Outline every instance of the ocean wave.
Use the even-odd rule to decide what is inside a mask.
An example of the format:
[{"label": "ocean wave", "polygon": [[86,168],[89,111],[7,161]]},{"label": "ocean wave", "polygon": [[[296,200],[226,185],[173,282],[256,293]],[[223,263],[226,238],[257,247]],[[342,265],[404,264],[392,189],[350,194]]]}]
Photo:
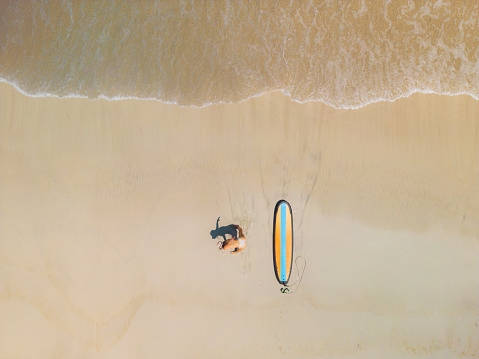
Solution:
[{"label": "ocean wave", "polygon": [[143,3],[69,1],[55,2],[39,1],[35,2],[14,2],[3,4],[0,19],[4,32],[0,36],[0,79],[28,96],[117,100],[128,99],[155,100],[176,105],[200,107],[222,103],[236,103],[278,90],[296,102],[320,101],[336,108],[356,109],[378,101],[392,101],[417,93],[432,93],[444,95],[466,94],[475,99],[479,99],[479,30],[476,25],[479,14],[479,3],[460,1],[452,3],[441,1],[378,1],[372,2],[310,1],[306,3],[232,2],[228,3],[187,1],[175,3],[153,2]]}]

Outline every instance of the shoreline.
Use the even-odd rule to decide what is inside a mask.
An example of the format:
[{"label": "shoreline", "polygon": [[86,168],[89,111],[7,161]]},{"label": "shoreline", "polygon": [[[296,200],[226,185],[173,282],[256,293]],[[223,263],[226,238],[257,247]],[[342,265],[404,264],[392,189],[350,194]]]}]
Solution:
[{"label": "shoreline", "polygon": [[112,102],[129,100],[140,101],[153,101],[168,105],[175,105],[181,108],[194,108],[199,109],[211,106],[228,105],[238,105],[246,101],[270,95],[279,94],[289,98],[290,101],[300,104],[315,103],[328,106],[337,110],[356,110],[379,103],[386,102],[392,103],[416,95],[429,95],[448,96],[452,97],[465,95],[476,101],[479,99],[474,93],[462,92],[453,93],[451,92],[436,92],[432,89],[420,89],[416,88],[410,89],[404,93],[392,98],[384,98],[382,97],[374,99],[356,106],[347,106],[339,107],[334,105],[326,100],[320,99],[305,100],[303,101],[293,98],[287,89],[274,89],[251,95],[241,100],[228,102],[224,101],[207,103],[200,105],[190,104],[192,105],[185,105],[155,97],[154,98],[124,97],[119,96],[111,97],[102,95],[96,98],[90,98],[86,96],[70,94],[72,95],[61,96],[49,93],[43,93],[35,94],[29,93],[21,88],[15,83],[0,77],[0,82],[13,87],[18,92],[26,97],[37,98],[73,99],[79,99],[93,101],[103,100]]}]

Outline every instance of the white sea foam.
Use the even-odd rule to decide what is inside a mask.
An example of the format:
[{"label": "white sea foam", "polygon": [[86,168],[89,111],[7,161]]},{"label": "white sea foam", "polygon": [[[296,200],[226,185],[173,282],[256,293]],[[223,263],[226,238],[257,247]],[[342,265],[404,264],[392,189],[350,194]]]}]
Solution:
[{"label": "white sea foam", "polygon": [[144,98],[132,96],[116,96],[110,97],[102,95],[96,98],[92,98],[79,94],[70,94],[61,96],[50,93],[28,93],[16,84],[0,78],[0,82],[6,83],[12,86],[18,91],[24,95],[29,97],[48,98],[66,99],[71,98],[86,99],[92,101],[104,100],[109,101],[135,100],[146,101],[156,101],[167,104],[176,105],[182,107],[201,108],[214,105],[225,104],[238,104],[253,98],[257,98],[270,93],[280,92],[291,99],[294,102],[302,104],[310,102],[320,102],[337,109],[349,109],[353,110],[362,108],[370,104],[381,102],[394,102],[402,98],[406,98],[416,93],[425,94],[432,94],[448,96],[468,95],[475,100],[479,100],[477,95],[465,92],[460,92],[454,93],[446,92],[442,93],[427,89],[413,89],[405,93],[393,98],[380,97],[374,98],[369,101],[356,106],[339,106],[319,98],[312,100],[301,100],[292,98],[290,93],[281,89],[269,91],[252,95],[236,102],[228,101],[223,101],[206,103],[199,105],[190,104],[188,105],[180,105],[174,101],[166,101],[159,98]]}]

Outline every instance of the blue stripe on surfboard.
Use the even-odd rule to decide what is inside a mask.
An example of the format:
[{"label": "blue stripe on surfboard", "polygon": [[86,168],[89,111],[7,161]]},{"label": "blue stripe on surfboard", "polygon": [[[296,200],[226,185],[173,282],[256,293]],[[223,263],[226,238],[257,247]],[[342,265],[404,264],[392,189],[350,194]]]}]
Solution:
[{"label": "blue stripe on surfboard", "polygon": [[285,281],[286,279],[286,204],[282,202],[281,207],[281,281]]}]

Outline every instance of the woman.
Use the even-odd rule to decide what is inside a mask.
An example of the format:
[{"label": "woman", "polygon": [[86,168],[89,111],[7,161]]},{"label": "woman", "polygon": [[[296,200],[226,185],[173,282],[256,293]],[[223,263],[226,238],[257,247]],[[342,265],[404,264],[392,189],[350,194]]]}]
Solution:
[{"label": "woman", "polygon": [[232,250],[230,253],[232,254],[241,252],[246,246],[246,240],[243,232],[241,228],[237,225],[232,224],[231,226],[234,226],[238,231],[238,237],[237,239],[235,235],[231,237],[233,238],[222,241],[219,241],[218,244],[219,249],[226,250]]}]

